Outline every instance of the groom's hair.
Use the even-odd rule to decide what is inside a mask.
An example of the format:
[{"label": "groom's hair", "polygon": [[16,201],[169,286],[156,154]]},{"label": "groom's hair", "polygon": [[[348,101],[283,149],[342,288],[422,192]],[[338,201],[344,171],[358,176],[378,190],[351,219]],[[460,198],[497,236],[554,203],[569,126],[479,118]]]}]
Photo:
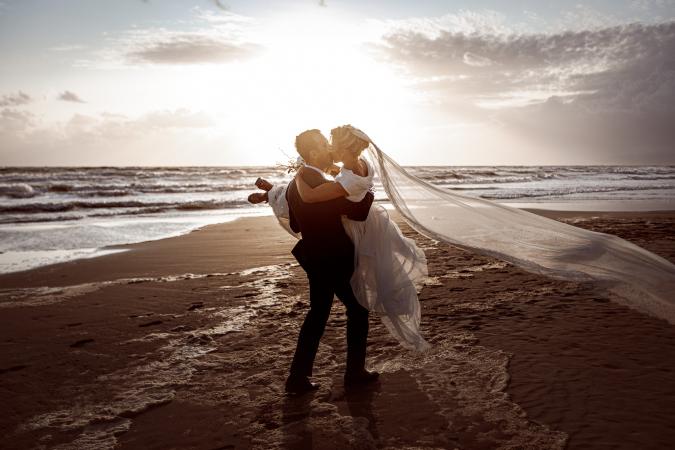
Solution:
[{"label": "groom's hair", "polygon": [[296,150],[303,159],[308,160],[309,158],[310,151],[314,149],[316,145],[316,141],[315,139],[317,135],[320,135],[320,130],[316,129],[311,129],[303,132],[296,136],[295,143]]}]

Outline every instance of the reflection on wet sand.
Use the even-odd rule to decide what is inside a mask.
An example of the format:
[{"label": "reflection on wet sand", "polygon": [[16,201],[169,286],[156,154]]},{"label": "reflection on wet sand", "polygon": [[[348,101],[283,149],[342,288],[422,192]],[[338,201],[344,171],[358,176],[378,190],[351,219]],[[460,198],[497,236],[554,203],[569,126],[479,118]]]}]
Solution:
[{"label": "reflection on wet sand", "polygon": [[316,393],[309,393],[301,396],[292,396],[286,395],[282,404],[282,428],[284,431],[282,444],[284,448],[310,449],[314,448],[311,428],[307,424],[312,412],[312,403]]}]

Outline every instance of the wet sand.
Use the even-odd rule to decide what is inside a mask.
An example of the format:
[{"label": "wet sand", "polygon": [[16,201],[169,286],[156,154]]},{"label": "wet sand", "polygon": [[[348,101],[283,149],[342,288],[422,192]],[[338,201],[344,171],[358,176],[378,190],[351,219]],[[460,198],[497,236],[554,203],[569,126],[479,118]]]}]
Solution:
[{"label": "wet sand", "polygon": [[[669,448],[675,440],[675,326],[618,305],[589,285],[557,281],[527,273],[504,263],[429,240],[402,226],[426,251],[430,264],[430,278],[422,292],[423,330],[434,348],[422,356],[401,349],[372,314],[368,362],[383,373],[379,386],[347,393],[340,382],[345,361],[345,319],[343,306],[336,301],[315,365],[315,378],[322,386],[317,393],[300,398],[283,396],[283,385],[307,302],[307,279],[288,253],[294,242],[269,216],[210,226],[181,237],[127,246],[127,252],[0,276],[0,379],[2,448],[318,448],[601,448],[644,449]],[[539,212],[584,228],[614,233],[675,262],[675,213],[603,213]]]}]

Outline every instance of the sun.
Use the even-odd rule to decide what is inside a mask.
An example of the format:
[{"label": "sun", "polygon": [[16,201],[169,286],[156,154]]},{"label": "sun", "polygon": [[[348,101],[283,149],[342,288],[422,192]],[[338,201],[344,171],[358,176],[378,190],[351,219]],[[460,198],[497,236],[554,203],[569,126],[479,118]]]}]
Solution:
[{"label": "sun", "polygon": [[332,12],[327,8],[316,8],[316,10],[276,16],[268,19],[260,26],[257,35],[262,51],[256,58],[238,64],[236,69],[223,75],[234,88],[214,98],[214,102],[232,109],[225,112],[224,126],[236,126],[241,140],[236,147],[242,149],[253,149],[257,154],[248,154],[247,159],[271,164],[283,156],[278,148],[292,149],[293,136],[305,129],[318,128],[325,132],[336,126],[351,123],[367,130],[385,130],[400,126],[407,118],[409,109],[405,105],[409,97],[405,83],[390,68],[384,67],[368,49],[368,28],[364,22]]}]

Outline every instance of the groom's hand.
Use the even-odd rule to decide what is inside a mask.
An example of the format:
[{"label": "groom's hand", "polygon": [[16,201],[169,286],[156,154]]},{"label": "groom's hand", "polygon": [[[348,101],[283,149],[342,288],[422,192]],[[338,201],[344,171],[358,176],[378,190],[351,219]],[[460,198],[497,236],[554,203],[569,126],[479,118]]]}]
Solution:
[{"label": "groom's hand", "polygon": [[326,171],[327,174],[334,177],[340,172],[340,167],[334,164],[333,164],[327,168]]}]

